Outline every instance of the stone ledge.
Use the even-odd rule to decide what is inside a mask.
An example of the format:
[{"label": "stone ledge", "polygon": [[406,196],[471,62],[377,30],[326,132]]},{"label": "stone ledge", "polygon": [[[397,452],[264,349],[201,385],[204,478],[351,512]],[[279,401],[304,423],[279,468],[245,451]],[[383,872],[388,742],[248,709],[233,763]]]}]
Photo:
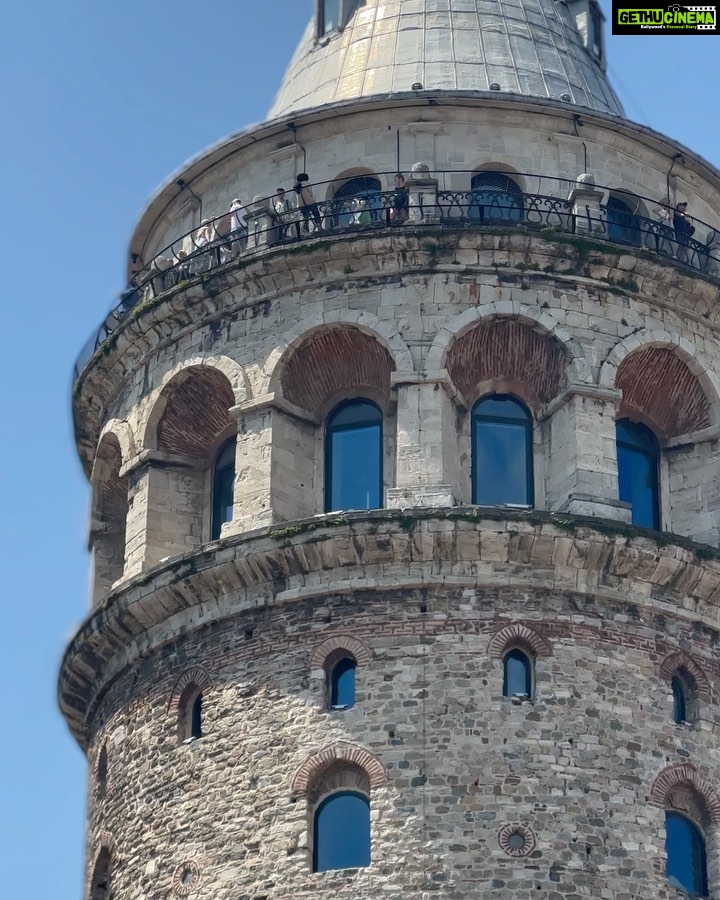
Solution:
[{"label": "stone ledge", "polygon": [[619,603],[646,606],[720,630],[720,551],[674,535],[641,529],[614,521],[540,512],[477,507],[457,507],[450,509],[381,510],[325,515],[232,537],[171,560],[133,578],[107,596],[103,604],[85,620],[65,652],[59,679],[59,704],[75,737],[84,746],[87,715],[114,677],[138,656],[150,653],[179,634],[246,611],[330,593],[350,593],[360,587],[380,591],[419,585],[437,588],[510,585],[604,595]]}]

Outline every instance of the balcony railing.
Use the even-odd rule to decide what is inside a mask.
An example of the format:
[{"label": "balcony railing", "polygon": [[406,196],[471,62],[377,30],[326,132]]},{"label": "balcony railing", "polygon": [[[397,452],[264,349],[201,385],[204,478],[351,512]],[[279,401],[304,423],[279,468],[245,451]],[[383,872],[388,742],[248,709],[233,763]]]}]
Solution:
[{"label": "balcony railing", "polygon": [[[240,224],[229,211],[208,220],[175,240],[137,272],[95,334],[85,344],[76,362],[74,374],[76,380],[93,355],[137,306],[170,291],[185,282],[234,263],[263,249],[280,248],[324,236],[429,227],[445,229],[506,229],[568,233],[619,244],[672,260],[699,272],[720,269],[720,232],[693,217],[696,236],[677,232],[668,222],[619,211],[607,205],[573,200],[571,191],[580,185],[566,180],[523,173],[523,179],[536,178],[538,183],[551,184],[555,194],[483,187],[467,190],[449,190],[439,187],[440,181],[425,174],[418,178],[408,178],[408,206],[399,203],[397,191],[362,191],[356,196],[317,201],[316,210],[297,208],[282,212],[275,211],[276,196],[256,199],[243,210],[244,224]],[[610,189],[588,184],[587,188],[609,197]],[[634,194],[620,195],[659,206],[657,202]],[[333,183],[313,184],[315,191]],[[458,172],[433,174],[457,177]],[[558,195],[566,192],[570,200]]]}]

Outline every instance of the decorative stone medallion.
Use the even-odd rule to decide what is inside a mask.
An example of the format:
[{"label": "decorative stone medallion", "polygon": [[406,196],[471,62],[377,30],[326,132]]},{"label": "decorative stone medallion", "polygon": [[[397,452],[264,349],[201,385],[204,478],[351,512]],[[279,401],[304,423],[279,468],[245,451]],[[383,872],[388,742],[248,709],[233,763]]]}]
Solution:
[{"label": "decorative stone medallion", "polygon": [[529,827],[519,824],[509,824],[502,827],[498,834],[498,842],[501,848],[508,856],[515,857],[523,857],[529,855],[535,847],[536,843],[535,835]]},{"label": "decorative stone medallion", "polygon": [[187,896],[197,885],[200,878],[200,870],[196,863],[189,861],[182,864],[176,869],[173,878],[173,889],[176,894],[180,896]]}]

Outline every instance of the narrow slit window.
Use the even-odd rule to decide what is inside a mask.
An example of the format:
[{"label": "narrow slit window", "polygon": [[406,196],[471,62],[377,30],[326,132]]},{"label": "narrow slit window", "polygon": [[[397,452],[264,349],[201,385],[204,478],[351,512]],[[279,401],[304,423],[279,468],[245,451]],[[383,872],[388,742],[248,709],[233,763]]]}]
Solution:
[{"label": "narrow slit window", "polygon": [[333,667],[330,674],[330,708],[352,708],[355,703],[355,684],[356,664],[355,660],[349,657],[343,657]]},{"label": "narrow slit window", "polygon": [[212,522],[211,539],[216,540],[220,538],[222,525],[232,520],[233,514],[235,471],[235,457],[236,447],[235,438],[232,438],[223,445],[215,463],[213,475]]},{"label": "narrow slit window", "polygon": [[189,737],[194,738],[202,738],[202,695],[200,692],[192,703],[190,719],[190,732]]}]

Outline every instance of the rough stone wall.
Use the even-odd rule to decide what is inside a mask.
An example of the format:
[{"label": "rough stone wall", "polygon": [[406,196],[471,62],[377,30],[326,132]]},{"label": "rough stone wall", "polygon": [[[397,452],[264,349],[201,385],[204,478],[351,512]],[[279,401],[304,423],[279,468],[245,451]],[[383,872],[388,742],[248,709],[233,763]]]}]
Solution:
[{"label": "rough stone wall", "polygon": [[[663,810],[647,800],[658,774],[675,763],[691,763],[710,784],[718,784],[716,687],[715,633],[671,615],[650,615],[625,604],[584,594],[478,587],[362,592],[291,603],[271,611],[258,610],[183,637],[142,660],[115,682],[93,717],[91,760],[108,747],[108,777],[105,789],[91,781],[89,853],[109,834],[114,843],[113,890],[122,898],[169,896],[175,873],[191,862],[200,874],[190,894],[193,900],[335,896],[356,900],[381,896],[469,898],[492,894],[501,898],[601,897],[648,900],[676,897],[665,883]],[[293,797],[293,779],[306,758],[337,742],[350,742],[377,756],[387,779],[372,791],[372,865],[365,869],[314,874],[310,871],[308,803]],[[528,623],[546,640],[551,654],[536,657],[534,701],[517,703],[502,697],[502,661],[488,649],[493,634],[512,622]],[[314,648],[335,635],[351,635],[368,647],[369,661],[358,669],[356,707],[342,711],[325,710],[323,683],[309,665]],[[661,663],[676,647],[689,645],[712,684],[694,727],[673,725],[670,685],[660,674]],[[203,693],[204,737],[178,747],[176,710],[168,710],[178,680],[188,668],[205,671],[210,684]],[[511,857],[499,845],[499,833],[505,825],[529,827],[536,845],[527,856]]]}]

